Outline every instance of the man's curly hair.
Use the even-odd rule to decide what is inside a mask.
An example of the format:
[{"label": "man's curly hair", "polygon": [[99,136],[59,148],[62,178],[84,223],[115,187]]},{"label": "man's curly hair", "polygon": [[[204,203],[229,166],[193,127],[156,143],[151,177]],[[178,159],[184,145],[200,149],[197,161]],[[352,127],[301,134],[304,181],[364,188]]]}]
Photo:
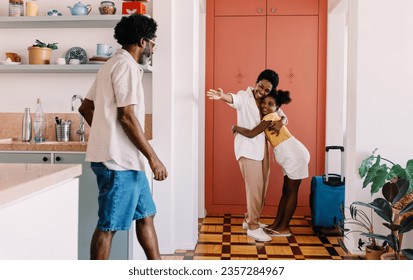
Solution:
[{"label": "man's curly hair", "polygon": [[140,43],[141,39],[152,39],[156,36],[157,24],[155,20],[144,15],[138,14],[133,14],[129,16],[123,16],[121,20],[117,24],[114,30],[114,37],[120,45],[124,46],[129,45],[136,45],[141,46]]}]

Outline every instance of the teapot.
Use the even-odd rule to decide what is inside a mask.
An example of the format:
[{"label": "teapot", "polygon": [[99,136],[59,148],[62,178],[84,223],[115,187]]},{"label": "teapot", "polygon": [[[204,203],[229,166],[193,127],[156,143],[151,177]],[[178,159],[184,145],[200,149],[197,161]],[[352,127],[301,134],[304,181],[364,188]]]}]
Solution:
[{"label": "teapot", "polygon": [[87,15],[91,12],[92,8],[91,5],[85,5],[80,2],[77,2],[73,7],[69,6],[67,6],[70,10],[71,14],[75,16],[83,15]]}]

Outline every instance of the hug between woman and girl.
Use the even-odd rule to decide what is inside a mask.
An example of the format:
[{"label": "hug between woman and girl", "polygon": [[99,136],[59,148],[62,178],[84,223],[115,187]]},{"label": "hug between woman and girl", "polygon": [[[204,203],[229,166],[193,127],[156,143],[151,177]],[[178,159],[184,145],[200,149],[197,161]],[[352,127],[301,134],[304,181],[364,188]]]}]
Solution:
[{"label": "hug between woman and girl", "polygon": [[[301,180],[308,177],[308,164],[311,156],[305,146],[291,134],[285,126],[288,121],[286,116],[280,107],[291,102],[289,91],[277,90],[279,81],[278,74],[270,69],[266,69],[258,76],[255,86],[240,91],[236,94],[230,93],[224,93],[222,89],[210,89],[207,93],[208,99],[222,100],[233,108],[237,110],[237,125],[231,128],[235,136],[234,145],[235,154],[245,183],[247,206],[247,211],[242,227],[247,230],[247,235],[255,240],[263,242],[271,241],[274,236],[291,236],[289,225],[297,206],[298,193]],[[264,205],[270,171],[267,141],[271,144],[277,163],[282,167],[284,179],[280,201],[275,219],[271,225],[266,225],[259,222],[259,218]]]}]

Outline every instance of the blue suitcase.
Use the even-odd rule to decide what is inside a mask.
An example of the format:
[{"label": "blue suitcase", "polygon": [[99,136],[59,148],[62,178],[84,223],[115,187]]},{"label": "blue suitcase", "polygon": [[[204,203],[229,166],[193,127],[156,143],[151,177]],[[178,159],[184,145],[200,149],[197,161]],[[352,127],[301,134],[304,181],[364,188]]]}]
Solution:
[{"label": "blue suitcase", "polygon": [[[345,183],[345,179],[343,174],[344,164],[344,159],[343,155],[344,151],[344,147],[340,146],[326,146],[325,173],[323,176],[313,176],[311,182],[310,200],[311,220],[315,231],[317,231],[321,228],[334,228],[338,221],[343,221],[343,215],[341,209],[342,205],[344,205]],[[341,175],[328,173],[328,152],[331,150],[341,150]]]}]

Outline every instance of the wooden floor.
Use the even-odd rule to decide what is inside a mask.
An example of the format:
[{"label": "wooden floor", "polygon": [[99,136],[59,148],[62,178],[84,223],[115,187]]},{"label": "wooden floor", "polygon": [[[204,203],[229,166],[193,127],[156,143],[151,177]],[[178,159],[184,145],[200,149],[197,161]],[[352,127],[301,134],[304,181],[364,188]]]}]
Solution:
[{"label": "wooden floor", "polygon": [[[239,215],[234,215],[226,214],[221,216],[209,216],[199,221],[199,235],[198,242],[194,250],[178,250],[172,255],[162,255],[162,259],[169,260],[239,260],[243,259],[260,260],[271,260],[275,259],[292,260],[302,260],[309,259],[318,260],[322,259],[331,260],[340,260],[345,258],[346,254],[340,247],[337,240],[341,236],[334,230],[325,230],[315,233],[311,225],[311,218],[302,216],[294,216],[290,224],[292,236],[288,237],[273,237],[272,242],[258,242],[246,236],[246,231],[242,229],[243,216]],[[266,224],[271,224],[275,217],[263,217],[259,221]]]}]

